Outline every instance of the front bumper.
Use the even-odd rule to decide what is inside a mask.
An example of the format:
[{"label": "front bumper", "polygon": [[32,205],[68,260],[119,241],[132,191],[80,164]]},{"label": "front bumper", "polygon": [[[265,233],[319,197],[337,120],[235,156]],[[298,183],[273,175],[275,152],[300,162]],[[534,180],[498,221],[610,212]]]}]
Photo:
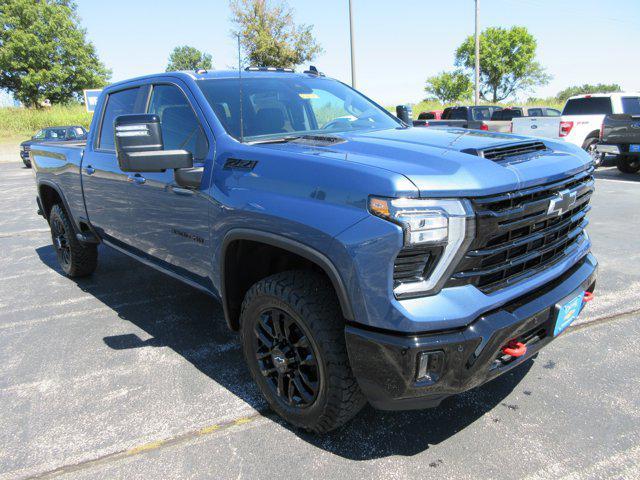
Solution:
[{"label": "front bumper", "polygon": [[[465,328],[444,332],[410,336],[378,332],[350,325],[346,329],[346,340],[351,365],[362,391],[374,407],[389,410],[398,410],[435,407],[446,397],[478,386],[525,362],[552,340],[558,306],[581,291],[593,291],[596,279],[597,263],[592,254],[588,254],[561,276],[537,290],[527,294],[493,311],[486,312]],[[416,381],[419,357],[422,352],[437,352],[443,352],[443,367],[436,382]],[[498,358],[502,356],[501,349],[512,338],[527,344],[527,353],[505,363]]]}]

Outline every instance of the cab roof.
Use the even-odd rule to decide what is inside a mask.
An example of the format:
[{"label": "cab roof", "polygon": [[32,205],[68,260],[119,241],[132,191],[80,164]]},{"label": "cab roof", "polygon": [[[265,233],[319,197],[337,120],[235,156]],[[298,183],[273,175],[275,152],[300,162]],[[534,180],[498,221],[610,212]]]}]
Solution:
[{"label": "cab roof", "polygon": [[[109,89],[130,83],[146,80],[152,80],[159,77],[172,77],[188,81],[192,80],[199,81],[213,79],[217,79],[240,78],[240,72],[237,70],[189,70],[185,71],[164,72],[136,77],[113,83],[105,89]],[[309,70],[302,72],[298,72],[282,69],[262,69],[246,69],[242,70],[241,74],[242,78],[290,78],[294,77],[305,78],[328,78],[322,74]]]}]

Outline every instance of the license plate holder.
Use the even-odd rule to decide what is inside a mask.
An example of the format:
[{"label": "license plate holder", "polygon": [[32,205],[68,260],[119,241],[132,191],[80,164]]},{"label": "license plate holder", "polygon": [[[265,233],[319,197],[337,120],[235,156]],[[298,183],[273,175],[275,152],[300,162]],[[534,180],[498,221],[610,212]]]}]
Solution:
[{"label": "license plate holder", "polygon": [[554,337],[560,335],[577,318],[584,305],[584,298],[585,292],[581,291],[576,293],[575,293],[568,297],[562,302],[558,304],[554,329]]}]

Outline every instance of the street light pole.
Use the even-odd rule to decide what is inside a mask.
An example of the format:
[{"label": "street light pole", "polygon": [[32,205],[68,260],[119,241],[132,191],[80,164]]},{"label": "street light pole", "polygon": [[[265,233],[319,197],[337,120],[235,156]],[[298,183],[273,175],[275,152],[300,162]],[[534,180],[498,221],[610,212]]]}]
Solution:
[{"label": "street light pole", "polygon": [[475,105],[477,106],[479,103],[479,87],[480,65],[480,50],[479,27],[479,6],[480,0],[475,0]]},{"label": "street light pole", "polygon": [[350,37],[350,43],[351,65],[351,79],[352,87],[356,88],[355,58],[354,45],[353,15],[352,2],[353,0],[349,0],[349,15]]}]

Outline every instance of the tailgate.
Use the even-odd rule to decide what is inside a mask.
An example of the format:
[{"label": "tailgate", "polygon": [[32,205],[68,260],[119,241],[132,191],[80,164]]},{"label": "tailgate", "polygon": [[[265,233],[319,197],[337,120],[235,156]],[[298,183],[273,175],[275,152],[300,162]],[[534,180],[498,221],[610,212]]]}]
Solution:
[{"label": "tailgate", "polygon": [[640,116],[635,116],[621,114],[617,115],[609,115],[604,119],[603,138],[603,143],[618,145],[623,144],[640,144]]},{"label": "tailgate", "polygon": [[559,138],[560,117],[534,117],[524,117],[514,118],[512,121],[512,131],[516,134],[527,135],[536,137],[551,138],[558,139]]}]

